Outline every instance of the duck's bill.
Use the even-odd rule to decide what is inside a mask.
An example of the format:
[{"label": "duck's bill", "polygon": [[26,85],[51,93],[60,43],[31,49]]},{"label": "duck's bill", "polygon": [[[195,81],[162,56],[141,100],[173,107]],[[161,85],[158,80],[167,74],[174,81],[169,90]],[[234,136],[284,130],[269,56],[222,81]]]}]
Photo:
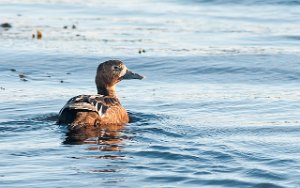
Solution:
[{"label": "duck's bill", "polygon": [[124,74],[123,79],[140,79],[140,80],[144,78],[145,77],[136,73],[134,73],[131,71],[127,70],[125,76]]}]

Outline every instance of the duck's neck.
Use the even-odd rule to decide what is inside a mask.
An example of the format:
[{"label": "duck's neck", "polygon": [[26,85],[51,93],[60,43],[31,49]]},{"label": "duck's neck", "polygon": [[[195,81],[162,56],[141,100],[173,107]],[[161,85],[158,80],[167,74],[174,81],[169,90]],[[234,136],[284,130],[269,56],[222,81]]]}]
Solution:
[{"label": "duck's neck", "polygon": [[107,87],[103,86],[98,86],[97,89],[98,94],[106,96],[116,97],[116,93],[115,86],[105,86]]}]

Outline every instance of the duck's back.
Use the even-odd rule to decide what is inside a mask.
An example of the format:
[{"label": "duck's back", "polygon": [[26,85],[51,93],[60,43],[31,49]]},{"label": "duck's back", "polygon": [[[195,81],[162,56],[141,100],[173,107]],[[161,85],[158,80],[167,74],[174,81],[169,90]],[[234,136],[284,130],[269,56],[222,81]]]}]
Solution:
[{"label": "duck's back", "polygon": [[105,96],[101,95],[80,95],[70,99],[61,110],[59,114],[58,123],[61,124],[63,123],[68,124],[72,124],[72,126],[81,125],[93,126],[94,125],[123,124],[128,123],[129,119],[126,111],[121,105],[119,101],[116,97]]}]

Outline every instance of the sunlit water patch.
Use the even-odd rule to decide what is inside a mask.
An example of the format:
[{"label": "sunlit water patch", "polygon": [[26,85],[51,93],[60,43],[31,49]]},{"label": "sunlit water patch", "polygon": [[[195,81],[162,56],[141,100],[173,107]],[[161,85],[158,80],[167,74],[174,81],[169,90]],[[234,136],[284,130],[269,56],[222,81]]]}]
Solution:
[{"label": "sunlit water patch", "polygon": [[[10,23],[13,27],[6,29],[0,28],[1,51],[12,47],[23,51],[34,50],[39,51],[43,50],[55,52],[62,52],[82,54],[123,55],[135,55],[140,54],[152,56],[162,55],[166,56],[173,55],[226,54],[248,54],[259,53],[264,54],[299,53],[299,1],[191,1],[171,0],[162,2],[145,0],[141,1],[132,0],[123,2],[117,1],[101,1],[89,0],[83,1],[79,0],[75,1],[64,0],[62,1],[52,0],[45,2],[36,2],[32,0],[20,1],[6,1],[1,1],[0,11],[1,21]],[[37,30],[42,32],[42,40],[32,39],[32,34],[37,35]]]}]

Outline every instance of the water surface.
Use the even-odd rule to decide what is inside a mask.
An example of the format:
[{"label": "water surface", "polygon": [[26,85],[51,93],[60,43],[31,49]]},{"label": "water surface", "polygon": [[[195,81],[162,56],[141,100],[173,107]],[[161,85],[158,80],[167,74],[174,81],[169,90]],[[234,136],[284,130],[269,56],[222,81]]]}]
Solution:
[{"label": "water surface", "polygon": [[[172,0],[163,2],[146,0],[121,2],[111,1],[58,1],[52,0],[42,3],[31,0],[21,1],[0,1],[0,21],[12,23],[12,29],[0,28],[0,148],[0,182],[3,187],[130,187],[138,186],[144,187],[300,187],[299,175],[300,161],[300,111],[300,85],[299,25],[300,9],[298,1],[180,1]],[[59,110],[69,98],[76,95],[95,93],[94,77],[98,64],[109,59],[121,59],[131,69],[146,76],[142,81],[123,81],[118,86],[118,95],[131,117],[131,122],[120,129],[105,129],[105,136],[89,139],[82,143],[69,143],[66,127],[55,124]],[[44,34],[41,40],[31,38],[38,28]]]}]

